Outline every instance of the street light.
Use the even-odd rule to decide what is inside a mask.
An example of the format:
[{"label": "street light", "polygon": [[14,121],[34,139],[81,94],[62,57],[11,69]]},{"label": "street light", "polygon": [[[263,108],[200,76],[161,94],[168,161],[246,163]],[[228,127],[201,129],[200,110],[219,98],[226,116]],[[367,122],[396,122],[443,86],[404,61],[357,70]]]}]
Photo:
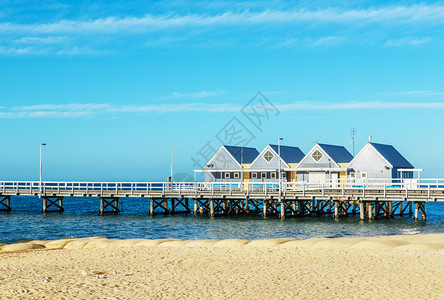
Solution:
[{"label": "street light", "polygon": [[278,150],[279,166],[279,171],[278,175],[279,185],[279,203],[281,203],[281,163],[280,146],[280,141],[284,139],[283,138],[279,138],[278,141]]},{"label": "street light", "polygon": [[42,150],[43,146],[46,146],[46,143],[41,143],[40,146],[40,176],[39,191],[40,189],[39,197],[41,197],[42,189]]}]

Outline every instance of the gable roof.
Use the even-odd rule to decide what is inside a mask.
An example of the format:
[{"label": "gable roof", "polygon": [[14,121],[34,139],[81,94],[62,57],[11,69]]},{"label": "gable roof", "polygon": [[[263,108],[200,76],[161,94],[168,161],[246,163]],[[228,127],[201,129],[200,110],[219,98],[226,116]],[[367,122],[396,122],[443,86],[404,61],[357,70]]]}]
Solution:
[{"label": "gable roof", "polygon": [[370,142],[369,144],[373,146],[393,167],[409,168],[413,168],[413,165],[410,164],[393,146],[389,145],[374,143]]},{"label": "gable roof", "polygon": [[349,163],[353,158],[353,157],[348,151],[345,147],[341,146],[332,145],[324,144],[318,144],[336,163]]},{"label": "gable roof", "polygon": [[[281,144],[280,149],[280,156],[282,160],[288,164],[289,163],[299,163],[305,156],[305,154],[298,147],[286,146],[282,146]],[[277,154],[278,152],[278,145],[274,145],[270,144],[269,145]]]},{"label": "gable roof", "polygon": [[228,151],[239,164],[248,164],[252,162],[259,154],[259,153],[256,148],[246,147],[232,146],[224,145],[223,147]]}]

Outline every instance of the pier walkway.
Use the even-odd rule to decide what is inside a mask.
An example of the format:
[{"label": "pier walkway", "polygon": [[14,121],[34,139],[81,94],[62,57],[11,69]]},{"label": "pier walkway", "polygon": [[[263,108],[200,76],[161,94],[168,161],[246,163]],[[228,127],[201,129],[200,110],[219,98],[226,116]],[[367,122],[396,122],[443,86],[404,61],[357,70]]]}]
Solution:
[{"label": "pier walkway", "polygon": [[99,214],[119,213],[119,198],[148,198],[150,215],[161,214],[187,213],[217,215],[260,213],[265,217],[269,215],[278,215],[282,218],[331,214],[336,217],[359,214],[361,219],[375,219],[381,216],[392,217],[396,215],[413,214],[415,219],[426,219],[425,204],[430,201],[444,201],[444,179],[367,180],[363,182],[329,182],[325,183],[283,182],[279,188],[279,183],[219,182],[56,182],[45,181],[41,183],[37,181],[0,181],[0,211],[11,211],[11,196],[37,196],[43,199],[42,213],[54,211],[63,212],[63,198],[68,197],[97,197],[100,201]]}]

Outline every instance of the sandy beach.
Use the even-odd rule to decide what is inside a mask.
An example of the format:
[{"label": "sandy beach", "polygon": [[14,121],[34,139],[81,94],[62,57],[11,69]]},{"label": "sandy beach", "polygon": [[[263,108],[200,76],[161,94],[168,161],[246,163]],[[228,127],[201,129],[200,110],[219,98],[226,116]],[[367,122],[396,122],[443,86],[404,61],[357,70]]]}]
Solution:
[{"label": "sandy beach", "polygon": [[2,246],[0,252],[0,299],[215,299],[427,299],[444,299],[444,234],[427,234],[365,238],[316,239],[304,240],[283,239],[250,241],[242,240],[211,240],[193,241],[171,240],[111,240],[103,238],[66,239],[55,241],[34,241]]}]

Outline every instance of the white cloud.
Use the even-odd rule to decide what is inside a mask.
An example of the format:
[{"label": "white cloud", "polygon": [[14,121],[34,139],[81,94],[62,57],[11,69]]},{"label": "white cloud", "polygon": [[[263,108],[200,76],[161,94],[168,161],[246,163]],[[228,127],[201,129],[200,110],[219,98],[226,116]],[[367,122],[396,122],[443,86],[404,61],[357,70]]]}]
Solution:
[{"label": "white cloud", "polygon": [[300,110],[350,110],[359,109],[357,110],[366,109],[444,109],[444,102],[390,102],[376,101],[374,102],[351,102],[339,103],[317,102],[297,102],[289,104],[279,105],[278,104],[278,108],[283,111]]},{"label": "white cloud", "polygon": [[[89,117],[97,115],[111,115],[157,113],[178,113],[201,112],[214,113],[239,112],[242,106],[226,103],[216,104],[200,103],[137,105],[123,105],[109,104],[87,103],[85,104],[77,103],[52,105],[50,104],[43,104],[27,106],[17,106],[0,108],[0,118],[70,118]],[[332,110],[354,110],[377,109],[444,109],[444,102],[385,102],[381,101],[367,102],[345,102],[341,103],[321,102],[308,102],[300,101],[287,104],[276,104],[277,108],[281,111],[296,111],[309,110],[313,111]]]},{"label": "white cloud", "polygon": [[406,91],[392,92],[388,92],[380,93],[380,95],[398,95],[417,96],[439,96],[444,95],[444,92],[431,91],[427,90],[413,90],[411,91]]},{"label": "white cloud", "polygon": [[308,37],[302,38],[290,38],[282,40],[273,45],[273,48],[292,47],[296,45],[299,45],[312,48],[319,48],[333,46],[338,44],[345,40],[345,38],[340,36],[325,36],[327,37],[313,38]]},{"label": "white cloud", "polygon": [[416,46],[428,43],[432,41],[431,37],[420,38],[410,37],[403,37],[405,38],[397,39],[391,39],[386,42],[385,45],[389,47],[409,46]]},{"label": "white cloud", "polygon": [[394,26],[409,23],[423,23],[427,25],[444,24],[444,6],[420,4],[408,6],[391,6],[378,8],[356,9],[345,9],[333,8],[313,10],[295,10],[291,11],[267,10],[260,12],[252,12],[247,10],[242,12],[226,12],[218,14],[200,14],[178,15],[174,14],[162,15],[147,15],[140,17],[126,17],[120,18],[114,17],[100,18],[86,21],[82,20],[62,20],[57,22],[42,24],[28,24],[0,23],[0,33],[11,33],[56,34],[85,34],[102,33],[106,34],[121,33],[138,33],[175,28],[219,26],[246,26],[262,24],[283,24],[307,22],[324,23],[336,23],[347,24],[355,21],[361,26],[365,23],[383,23],[387,26]]},{"label": "white cloud", "polygon": [[31,36],[27,36],[13,41],[13,43],[22,44],[58,44],[66,41],[68,37],[55,36],[39,37]]},{"label": "white cloud", "polygon": [[189,93],[177,92],[173,92],[171,95],[160,98],[162,99],[195,99],[211,97],[219,96],[225,94],[225,92],[221,90],[217,90],[213,91],[204,91]]}]

